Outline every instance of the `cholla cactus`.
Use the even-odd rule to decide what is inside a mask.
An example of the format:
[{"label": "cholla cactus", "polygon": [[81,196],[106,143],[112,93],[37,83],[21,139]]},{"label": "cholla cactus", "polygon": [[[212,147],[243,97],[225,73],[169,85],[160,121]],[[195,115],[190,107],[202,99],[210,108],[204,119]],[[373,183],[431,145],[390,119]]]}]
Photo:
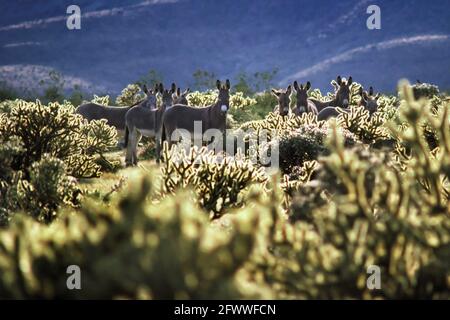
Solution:
[{"label": "cholla cactus", "polygon": [[[4,298],[73,298],[88,299],[92,298],[191,299],[249,297],[235,280],[238,271],[252,254],[256,242],[254,230],[259,224],[257,214],[250,212],[231,221],[229,231],[211,225],[206,217],[192,202],[190,195],[182,192],[167,198],[156,205],[147,200],[151,187],[149,178],[133,181],[130,193],[121,195],[110,208],[91,203],[87,204],[83,211],[75,215],[68,215],[49,226],[40,225],[30,219],[20,219],[7,230],[0,230],[0,296]],[[68,275],[66,271],[69,265],[79,266],[81,270],[82,290],[68,290],[66,283]]]},{"label": "cholla cactus", "polygon": [[432,98],[433,96],[437,96],[440,94],[439,89],[437,86],[429,83],[421,83],[419,82],[411,86],[413,93],[415,99],[418,99],[422,97]]},{"label": "cholla cactus", "polygon": [[74,107],[67,103],[63,104],[51,103],[47,106],[43,105],[38,101],[35,103],[18,100],[9,102],[10,107],[8,113],[0,113],[0,191],[0,202],[2,206],[0,214],[0,224],[7,224],[16,211],[22,211],[43,222],[51,222],[56,216],[57,210],[62,206],[74,206],[78,204],[79,191],[75,184],[74,179],[68,176],[85,177],[97,176],[100,172],[100,167],[97,163],[97,159],[114,146],[116,141],[116,132],[114,128],[107,126],[105,121],[93,121],[89,123],[83,121],[81,116],[74,114]]},{"label": "cholla cactus", "polygon": [[233,157],[215,155],[212,151],[208,152],[206,148],[197,149],[196,147],[190,149],[189,155],[183,150],[179,154],[175,146],[169,151],[166,142],[163,149],[163,158],[164,165],[161,169],[163,182],[163,194],[172,193],[179,189],[193,188],[198,200],[200,206],[211,213],[211,218],[219,218],[226,208],[242,206],[243,202],[243,191],[252,183],[264,183],[266,180],[263,169],[255,168],[250,162]]},{"label": "cholla cactus", "polygon": [[64,162],[58,159],[46,156],[40,161],[32,164],[29,170],[30,180],[23,180],[18,184],[17,193],[18,207],[25,212],[39,221],[47,223],[52,222],[56,216],[58,209],[63,205],[72,206],[77,205],[79,201],[78,196],[81,192],[76,185],[75,179],[67,176],[65,172],[67,171]]},{"label": "cholla cactus", "polygon": [[100,96],[94,95],[93,99],[91,99],[91,102],[94,103],[106,106],[109,106],[110,104],[110,99],[109,95],[104,96]]},{"label": "cholla cactus", "polygon": [[[217,92],[214,90],[210,90],[203,92],[195,91],[188,94],[187,98],[190,106],[207,106],[213,104],[217,101]],[[241,110],[252,106],[256,104],[256,100],[252,98],[244,96],[242,92],[238,92],[230,95],[230,107],[233,109]]]},{"label": "cholla cactus", "polygon": [[369,111],[361,106],[350,106],[349,110],[345,112],[343,110],[338,117],[338,123],[344,128],[355,134],[358,138],[360,140],[368,144],[372,144],[380,140],[387,140],[391,138],[388,129],[384,126],[386,119],[383,112],[376,112],[371,116],[369,115]]},{"label": "cholla cactus", "polygon": [[23,147],[20,140],[16,137],[12,137],[10,140],[4,143],[0,144],[0,226],[7,225],[10,219],[11,210],[17,210],[19,202],[17,198],[17,181],[21,178],[21,173],[17,173],[11,166],[15,158],[23,152]]},{"label": "cholla cactus", "polygon": [[138,84],[131,84],[124,88],[121,93],[116,99],[116,104],[120,106],[130,106],[135,104],[144,99],[144,94],[140,92],[141,90]]},{"label": "cholla cactus", "polygon": [[207,90],[209,91],[202,92],[196,91],[192,92],[187,95],[187,99],[190,106],[207,106],[212,104],[216,102],[217,98],[217,92],[213,90]]},{"label": "cholla cactus", "polygon": [[[410,157],[400,164],[388,153],[370,151],[365,148],[345,149],[336,128],[329,145],[333,153],[321,160],[315,179],[308,183],[303,184],[292,200],[291,207],[296,223],[292,225],[286,225],[282,233],[288,236],[272,249],[274,261],[266,256],[267,279],[279,289],[279,294],[284,297],[323,298],[437,298],[448,299],[450,290],[448,261],[450,244],[449,193],[450,130],[449,105],[444,106],[437,120],[429,123],[439,134],[440,148],[431,153],[423,139],[420,121],[432,115],[423,103],[414,100],[407,86],[402,86],[405,93],[405,105],[401,115],[408,124],[407,131],[392,127],[392,133],[400,143],[409,146],[411,150]],[[366,286],[367,268],[373,264],[381,269],[381,290],[372,290]]]},{"label": "cholla cactus", "polygon": [[230,104],[231,108],[237,109],[241,110],[242,109],[248,108],[255,105],[258,102],[254,99],[249,97],[244,97],[243,93],[241,92],[235,92],[237,93],[231,95],[230,98]]},{"label": "cholla cactus", "polygon": [[79,177],[97,176],[100,168],[95,162],[97,155],[105,152],[113,147],[116,142],[116,130],[107,125],[105,121],[93,121],[89,123],[85,122],[80,115],[74,114],[74,107],[68,103],[61,105],[57,103],[50,103],[46,106],[37,101],[36,103],[19,100],[12,105],[11,111],[7,114],[0,114],[0,140],[4,142],[9,141],[10,137],[19,137],[23,146],[23,152],[14,159],[12,165],[15,170],[23,170],[29,167],[35,162],[41,160],[44,154],[60,159],[66,163],[68,174]]}]

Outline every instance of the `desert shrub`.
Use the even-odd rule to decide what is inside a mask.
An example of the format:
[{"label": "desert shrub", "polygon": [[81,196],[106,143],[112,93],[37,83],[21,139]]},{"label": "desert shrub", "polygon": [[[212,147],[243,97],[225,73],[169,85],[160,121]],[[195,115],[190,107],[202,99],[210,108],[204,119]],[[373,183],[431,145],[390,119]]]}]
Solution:
[{"label": "desert shrub", "polygon": [[11,165],[14,170],[26,170],[35,162],[40,161],[45,154],[62,160],[66,165],[68,174],[78,177],[89,177],[98,175],[99,167],[95,162],[96,157],[104,153],[114,146],[116,141],[116,133],[115,129],[107,125],[105,121],[83,122],[81,116],[74,114],[74,107],[67,103],[61,105],[57,103],[50,103],[46,106],[38,102],[26,102],[18,99],[16,102],[11,102],[11,109],[9,113],[0,113],[0,140],[5,143],[12,137],[20,138],[23,148],[23,152],[14,158]]},{"label": "desert shrub", "polygon": [[243,71],[238,74],[233,82],[237,83],[232,87],[236,91],[242,92],[247,95],[251,95],[258,92],[269,91],[274,85],[274,79],[278,73],[278,69],[271,70],[260,72],[256,72],[252,74],[249,74]]},{"label": "desert shrub", "polygon": [[[129,193],[122,194],[110,207],[89,203],[77,214],[67,214],[60,220],[49,226],[40,225],[29,219],[19,219],[7,230],[0,231],[0,295],[4,298],[48,298],[109,299],[113,298],[168,299],[199,299],[249,297],[240,287],[240,283],[235,280],[236,274],[251,254],[255,245],[255,236],[253,229],[258,220],[256,214],[242,215],[231,222],[229,231],[210,224],[206,216],[192,203],[190,195],[182,192],[167,198],[158,204],[153,204],[148,200],[151,187],[150,178],[145,178],[133,183]],[[72,265],[80,267],[82,290],[68,290],[66,283],[68,275],[65,270]]]},{"label": "desert shrub", "polygon": [[48,223],[53,221],[56,216],[58,209],[62,206],[74,206],[78,205],[80,191],[74,179],[66,174],[66,169],[64,164],[61,160],[50,157],[46,155],[38,162],[33,163],[29,169],[25,172],[21,171],[16,171],[11,168],[11,160],[22,152],[20,141],[12,139],[0,147],[0,155],[3,157],[0,166],[0,226],[4,226],[8,224],[15,213],[19,211],[31,216],[41,222]]},{"label": "desert shrub", "polygon": [[[433,98],[424,100],[422,107],[428,110],[426,117],[420,117],[416,119],[421,127],[420,131],[426,143],[431,150],[433,150],[439,146],[439,137],[440,135],[433,123],[434,122],[438,122],[448,103],[445,97],[433,96]],[[393,126],[398,128],[402,131],[408,131],[411,126],[402,114],[410,112],[410,107],[411,103],[407,102],[412,100],[414,96],[413,94],[407,100],[404,96],[403,99],[399,104],[396,115],[393,119],[392,123],[387,127],[390,128]],[[400,145],[403,153],[410,153],[410,147],[397,139],[397,141]],[[402,96],[406,92],[401,92]],[[397,149],[398,152],[401,149]]]},{"label": "desert shrub", "polygon": [[310,127],[303,127],[291,132],[287,135],[282,136],[279,143],[279,163],[281,172],[286,174],[291,172],[294,167],[301,166],[306,161],[316,160],[320,154],[322,154],[327,150],[324,146],[323,141],[327,134],[327,130],[326,130],[312,126]]},{"label": "desert shrub", "polygon": [[17,182],[21,175],[11,168],[12,161],[16,157],[23,151],[21,141],[16,137],[12,137],[10,140],[4,143],[0,144],[0,226],[6,226],[10,217],[10,209],[17,209],[18,200],[16,196],[17,192]]},{"label": "desert shrub", "polygon": [[109,95],[104,96],[100,96],[94,95],[90,102],[106,106],[109,106],[110,104],[110,99]]},{"label": "desert shrub", "polygon": [[[307,161],[317,160],[319,156],[328,154],[329,151],[325,144],[326,137],[332,133],[328,126],[329,125],[320,127],[315,124],[305,124],[296,129],[293,129],[280,137],[279,144],[279,161],[281,173],[299,175],[292,171],[295,171],[302,167],[303,163]],[[340,129],[339,133],[343,135],[345,143],[344,142],[345,147],[351,147],[358,143],[358,138],[346,129]]]},{"label": "desert shrub", "polygon": [[349,110],[345,112],[341,112],[338,117],[338,121],[341,126],[356,135],[358,139],[367,144],[371,144],[375,143],[379,140],[387,140],[391,138],[388,129],[383,125],[386,121],[383,112],[376,112],[371,116],[369,115],[369,111],[362,107],[354,106],[350,106]]},{"label": "desert shrub", "polygon": [[[208,90],[203,92],[195,91],[188,94],[187,97],[189,105],[194,106],[208,106],[214,104],[217,100],[217,90]],[[236,109],[244,109],[251,106],[257,102],[253,98],[249,97],[245,97],[242,92],[237,92],[230,95],[230,107]]]},{"label": "desert shrub", "polygon": [[64,162],[55,158],[45,156],[38,162],[33,163],[29,170],[29,180],[22,180],[17,184],[16,195],[18,209],[33,217],[38,221],[47,223],[52,222],[55,218],[58,210],[62,205],[74,206],[79,203],[78,196],[81,192],[74,179],[66,175],[66,168]]},{"label": "desert shrub", "polygon": [[55,70],[50,70],[48,76],[43,79],[39,81],[39,85],[42,87],[43,91],[41,98],[44,103],[55,102],[59,102],[61,103],[64,99],[64,94],[65,80],[63,75],[59,72]]},{"label": "desert shrub", "polygon": [[[257,100],[251,97],[247,97],[241,92],[237,92],[230,95],[230,110],[227,116],[228,116],[227,123],[228,127],[234,127],[238,124],[248,120],[253,119],[254,111],[256,107]],[[190,106],[208,106],[214,104],[217,100],[217,92],[214,90],[207,90],[209,91],[202,92],[196,91],[192,92],[187,95],[188,102]]]},{"label": "desert shrub", "polygon": [[174,147],[169,151],[166,142],[163,149],[163,160],[164,164],[161,168],[163,182],[162,187],[164,194],[175,192],[177,190],[192,187],[197,197],[199,206],[203,208],[211,214],[211,218],[218,218],[227,209],[243,205],[244,191],[251,183],[263,183],[266,179],[264,172],[260,169],[256,168],[249,162],[226,156],[223,157],[214,155],[213,151],[209,151],[205,148],[198,149],[195,147],[190,149],[189,154],[186,154],[184,149],[179,151]]},{"label": "desert shrub", "polygon": [[252,119],[257,119],[257,120],[265,118],[266,115],[273,111],[274,108],[277,104],[277,99],[268,91],[254,95],[256,102],[255,106],[252,110],[254,111],[254,118]]},{"label": "desert shrub", "polygon": [[209,90],[202,92],[198,91],[194,91],[190,93],[186,97],[190,106],[207,106],[212,104],[216,102],[217,98],[217,92],[213,90]]},{"label": "desert shrub", "polygon": [[0,102],[7,100],[13,100],[18,98],[19,97],[19,93],[13,88],[9,86],[6,82],[2,81],[0,81]]},{"label": "desert shrub", "polygon": [[124,88],[121,93],[116,99],[116,104],[120,106],[130,106],[135,104],[144,99],[144,95],[140,92],[141,90],[138,84],[131,84]]},{"label": "desert shrub", "polygon": [[[329,143],[332,153],[321,160],[316,179],[304,183],[301,191],[294,196],[290,214],[294,216],[294,224],[279,223],[278,237],[272,240],[272,258],[265,256],[266,279],[283,297],[324,298],[449,298],[449,292],[450,222],[448,215],[450,140],[449,105],[445,107],[439,117],[440,121],[431,122],[442,142],[442,147],[432,153],[423,139],[422,127],[417,120],[431,116],[425,102],[414,101],[412,93],[405,86],[406,106],[400,117],[410,125],[406,131],[394,126],[390,129],[396,138],[412,147],[410,157],[398,163],[394,157],[382,152],[369,152],[367,148],[346,149],[336,127]],[[366,285],[368,266],[379,266],[381,273],[381,289],[371,291]]]},{"label": "desert shrub", "polygon": [[36,103],[17,100],[8,102],[8,108],[4,108],[0,116],[0,179],[1,187],[0,202],[2,206],[0,214],[0,225],[7,225],[16,212],[24,212],[42,222],[48,223],[54,220],[58,209],[62,206],[78,206],[80,192],[75,181],[71,176],[80,177],[91,177],[99,175],[101,167],[98,163],[105,153],[115,145],[116,130],[110,127],[103,121],[84,122],[80,116],[75,114],[73,106],[67,103],[61,105],[57,103],[51,103],[47,106],[43,105],[38,101]]},{"label": "desert shrub", "polygon": [[216,82],[217,76],[212,72],[207,71],[207,70],[198,69],[194,72],[193,72],[192,76],[194,80],[191,86],[195,90],[208,90],[216,87]]},{"label": "desert shrub", "polygon": [[[282,170],[289,170],[303,160],[290,156],[288,152],[297,151],[289,147],[287,142],[293,135],[291,134],[300,128],[305,126],[310,128],[314,127],[318,130],[326,126],[326,121],[317,121],[317,116],[310,114],[305,114],[300,117],[293,115],[285,117],[275,113],[270,113],[262,120],[256,120],[245,122],[234,132],[243,137],[246,142],[245,150],[242,150],[242,152],[248,160],[263,159],[263,163],[267,162],[268,157],[272,158],[272,151],[279,152]],[[299,144],[305,144],[310,142],[309,148],[313,148],[311,140],[299,138]],[[283,151],[278,150],[280,145],[283,147]]]},{"label": "desert shrub", "polygon": [[438,96],[440,94],[439,89],[437,86],[429,83],[417,83],[411,86],[414,93],[413,94],[415,99],[418,99],[422,97],[431,98],[434,96]]},{"label": "desert shrub", "polygon": [[237,92],[236,94],[231,96],[231,105],[234,106],[230,109],[229,114],[236,123],[231,127],[235,127],[247,121],[258,119],[263,119],[267,113],[271,112],[274,106],[275,106],[274,97],[269,94],[267,96],[265,93],[257,94],[252,97],[244,97],[241,92]]},{"label": "desert shrub", "polygon": [[327,127],[326,121],[318,121],[317,116],[311,113],[305,113],[300,117],[293,114],[284,117],[276,113],[270,112],[264,119],[260,120],[255,120],[244,123],[240,126],[240,129],[245,130],[257,130],[276,131],[281,136],[290,132],[303,126],[309,125],[313,125],[319,128]]},{"label": "desert shrub", "polygon": [[235,109],[246,109],[256,104],[256,100],[250,97],[245,97],[242,92],[235,92],[237,93],[231,95],[230,98],[230,106]]}]

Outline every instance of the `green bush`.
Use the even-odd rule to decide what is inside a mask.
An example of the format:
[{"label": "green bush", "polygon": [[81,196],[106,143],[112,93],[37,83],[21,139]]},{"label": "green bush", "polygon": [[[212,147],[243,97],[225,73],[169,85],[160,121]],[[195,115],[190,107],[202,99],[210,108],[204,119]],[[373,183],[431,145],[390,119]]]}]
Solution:
[{"label": "green bush", "polygon": [[29,171],[29,180],[24,180],[20,181],[17,187],[17,203],[19,210],[25,212],[33,217],[38,221],[48,223],[53,221],[59,208],[64,205],[71,206],[77,205],[79,202],[78,196],[81,192],[76,184],[76,180],[66,175],[66,169],[65,164],[61,160],[45,156],[41,161],[33,163]]},{"label": "green bush", "polygon": [[[382,152],[368,152],[368,148],[345,149],[342,140],[335,127],[329,143],[332,153],[321,160],[321,165],[314,168],[319,171],[315,180],[304,183],[292,200],[291,215],[296,224],[280,227],[283,235],[273,250],[273,261],[266,258],[267,278],[273,286],[279,288],[279,294],[284,297],[328,298],[433,298],[448,299],[450,290],[448,260],[450,256],[449,183],[450,139],[449,106],[444,107],[438,121],[432,122],[442,142],[442,148],[432,154],[424,141],[422,127],[417,120],[430,117],[428,102],[416,102],[404,85],[406,99],[405,107],[400,116],[409,126],[407,131],[391,126],[392,135],[403,144],[410,145],[412,152],[408,157],[402,159]],[[381,271],[381,290],[371,290],[366,287],[367,267],[377,265]]]},{"label": "green bush", "polygon": [[234,207],[238,207],[243,205],[244,191],[251,183],[261,183],[265,182],[266,178],[262,170],[252,166],[250,162],[240,161],[233,157],[225,157],[217,156],[211,151],[208,152],[206,148],[197,149],[196,147],[190,149],[189,155],[183,150],[179,151],[174,147],[169,151],[166,142],[163,149],[163,161],[164,165],[161,169],[162,175],[162,192],[165,194],[172,193],[177,190],[191,187],[195,192],[199,205],[211,214],[211,218],[219,218],[224,212],[224,210]]},{"label": "green bush", "polygon": [[356,135],[360,141],[362,141],[367,144],[373,144],[381,140],[387,140],[391,138],[388,130],[384,125],[386,121],[385,114],[382,112],[376,112],[370,116],[368,111],[364,107],[350,106],[349,111],[340,113],[338,117],[338,122],[342,127]]},{"label": "green bush", "polygon": [[[128,194],[124,194],[109,207],[88,203],[83,210],[75,215],[67,214],[60,220],[49,226],[40,225],[29,219],[19,219],[7,230],[0,231],[0,296],[4,298],[44,298],[48,299],[61,298],[100,299],[122,298],[183,299],[202,299],[248,297],[235,279],[237,273],[254,250],[255,240],[253,228],[257,222],[257,216],[253,214],[242,216],[232,222],[228,232],[210,224],[206,216],[192,203],[190,194],[178,193],[156,205],[151,204],[148,198],[151,188],[150,179],[146,178],[134,183]],[[67,275],[66,270],[69,265],[80,266],[82,290],[68,290],[66,285]]]},{"label": "green bush", "polygon": [[35,162],[40,161],[45,154],[62,160],[66,165],[68,174],[78,177],[87,177],[98,176],[100,167],[95,163],[96,157],[111,149],[116,144],[116,130],[107,125],[105,121],[93,121],[89,123],[83,121],[82,117],[74,113],[74,107],[66,102],[65,104],[51,103],[46,106],[37,101],[35,103],[18,100],[9,102],[10,106],[10,112],[0,114],[0,141],[7,142],[13,137],[18,137],[23,145],[23,151],[13,159],[11,165],[14,170],[26,170]]},{"label": "green bush", "polygon": [[0,115],[0,202],[2,206],[0,213],[0,225],[7,225],[16,212],[24,212],[42,222],[49,223],[55,219],[58,209],[62,206],[78,206],[80,191],[73,177],[89,177],[98,176],[101,168],[98,162],[109,149],[115,145],[116,135],[115,129],[106,125],[106,121],[93,121],[89,123],[83,121],[80,115],[75,115],[73,106],[67,103],[61,105],[57,103],[51,103],[47,106],[43,105],[38,101],[34,103],[18,100],[5,102]]},{"label": "green bush", "polygon": [[422,97],[431,98],[434,96],[438,96],[440,94],[439,89],[437,86],[429,83],[417,83],[411,86],[412,88],[414,97],[416,100]]},{"label": "green bush", "polygon": [[90,102],[106,106],[109,106],[110,104],[110,99],[109,95],[104,96],[100,96],[94,95]]},{"label": "green bush", "polygon": [[134,105],[140,101],[144,99],[144,94],[140,93],[141,90],[138,84],[131,84],[129,85],[123,89],[121,93],[116,99],[116,104],[120,106],[129,106]]},{"label": "green bush", "polygon": [[279,143],[279,163],[281,172],[285,174],[291,173],[294,167],[301,167],[305,161],[309,161],[318,159],[318,157],[326,152],[326,149],[323,143],[328,131],[325,129],[311,126],[309,127],[301,127],[301,128],[291,132],[287,135],[282,136]]}]

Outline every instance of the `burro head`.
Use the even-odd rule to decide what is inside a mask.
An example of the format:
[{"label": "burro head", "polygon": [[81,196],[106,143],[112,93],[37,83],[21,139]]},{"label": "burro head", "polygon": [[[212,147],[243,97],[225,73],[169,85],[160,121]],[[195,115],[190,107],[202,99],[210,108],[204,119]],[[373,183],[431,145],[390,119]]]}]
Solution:
[{"label": "burro head", "polygon": [[225,114],[229,111],[230,106],[229,97],[230,97],[229,92],[231,86],[230,85],[230,81],[227,79],[224,85],[222,85],[220,80],[217,80],[216,83],[217,88],[219,91],[218,97],[218,101],[217,103],[220,107],[221,112]]},{"label": "burro head", "polygon": [[359,93],[361,97],[361,99],[359,105],[362,106],[368,110],[371,115],[375,112],[377,111],[378,107],[378,101],[377,101],[380,96],[380,92],[375,95],[374,96],[374,91],[372,85],[369,89],[369,92],[365,91],[364,91],[362,87],[359,89]]},{"label": "burro head", "polygon": [[336,80],[337,85],[338,85],[336,93],[336,104],[335,106],[346,108],[349,106],[350,100],[350,88],[353,82],[351,75],[348,79],[349,80],[343,80],[339,75]]},{"label": "burro head", "polygon": [[173,96],[173,104],[177,104],[188,105],[187,95],[190,93],[190,88],[185,89],[184,92],[181,92],[181,88],[179,87],[178,87],[175,94]]},{"label": "burro head", "polygon": [[277,97],[279,110],[280,115],[284,116],[288,115],[290,107],[290,97],[292,90],[292,88],[290,84],[285,91],[281,89],[279,90],[272,89],[271,91],[274,96]]},{"label": "burro head", "polygon": [[167,107],[173,105],[173,96],[176,90],[176,86],[175,83],[172,83],[171,88],[170,90],[164,89],[164,87],[162,83],[161,84],[160,82],[158,91],[162,96],[162,104]]},{"label": "burro head", "polygon": [[301,114],[307,112],[308,100],[308,92],[311,87],[311,83],[308,81],[305,85],[301,84],[299,85],[297,81],[296,82],[295,80],[293,85],[296,92],[297,104],[296,102],[297,109],[300,115]]},{"label": "burro head", "polygon": [[145,94],[146,94],[146,98],[144,99],[143,104],[147,107],[151,109],[155,109],[157,104],[157,99],[156,95],[158,92],[158,85],[155,85],[155,88],[149,90],[145,84],[144,84],[142,89]]}]

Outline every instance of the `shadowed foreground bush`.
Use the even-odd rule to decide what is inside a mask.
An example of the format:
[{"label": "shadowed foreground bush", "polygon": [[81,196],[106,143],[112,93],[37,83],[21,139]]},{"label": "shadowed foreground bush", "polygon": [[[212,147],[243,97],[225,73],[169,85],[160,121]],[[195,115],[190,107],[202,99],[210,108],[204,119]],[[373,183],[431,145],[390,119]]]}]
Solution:
[{"label": "shadowed foreground bush", "polygon": [[[151,205],[147,199],[151,186],[149,179],[143,179],[130,189],[136,191],[125,195],[110,207],[103,207],[90,203],[77,215],[70,214],[48,226],[40,225],[27,218],[20,219],[10,226],[9,231],[0,231],[0,297],[7,298],[151,298],[157,299],[220,298],[233,298],[241,296],[233,277],[252,252],[255,243],[253,227],[257,221],[256,215],[241,216],[232,226],[229,232],[217,231],[217,227],[211,226],[206,216],[195,207],[186,193],[177,193],[176,200],[169,198],[156,205]],[[82,290],[67,291],[66,281],[67,277],[66,270],[69,265],[79,265],[82,273]]]},{"label": "shadowed foreground bush", "polygon": [[0,225],[7,224],[11,216],[18,211],[23,211],[40,221],[51,222],[54,218],[59,207],[63,205],[77,205],[79,192],[74,177],[91,177],[99,175],[101,168],[98,164],[99,158],[116,144],[116,132],[114,128],[110,127],[103,121],[84,122],[80,115],[75,114],[73,106],[69,104],[50,103],[47,107],[38,101],[34,103],[20,100],[2,102],[0,116],[0,202],[3,206],[0,210]]}]

